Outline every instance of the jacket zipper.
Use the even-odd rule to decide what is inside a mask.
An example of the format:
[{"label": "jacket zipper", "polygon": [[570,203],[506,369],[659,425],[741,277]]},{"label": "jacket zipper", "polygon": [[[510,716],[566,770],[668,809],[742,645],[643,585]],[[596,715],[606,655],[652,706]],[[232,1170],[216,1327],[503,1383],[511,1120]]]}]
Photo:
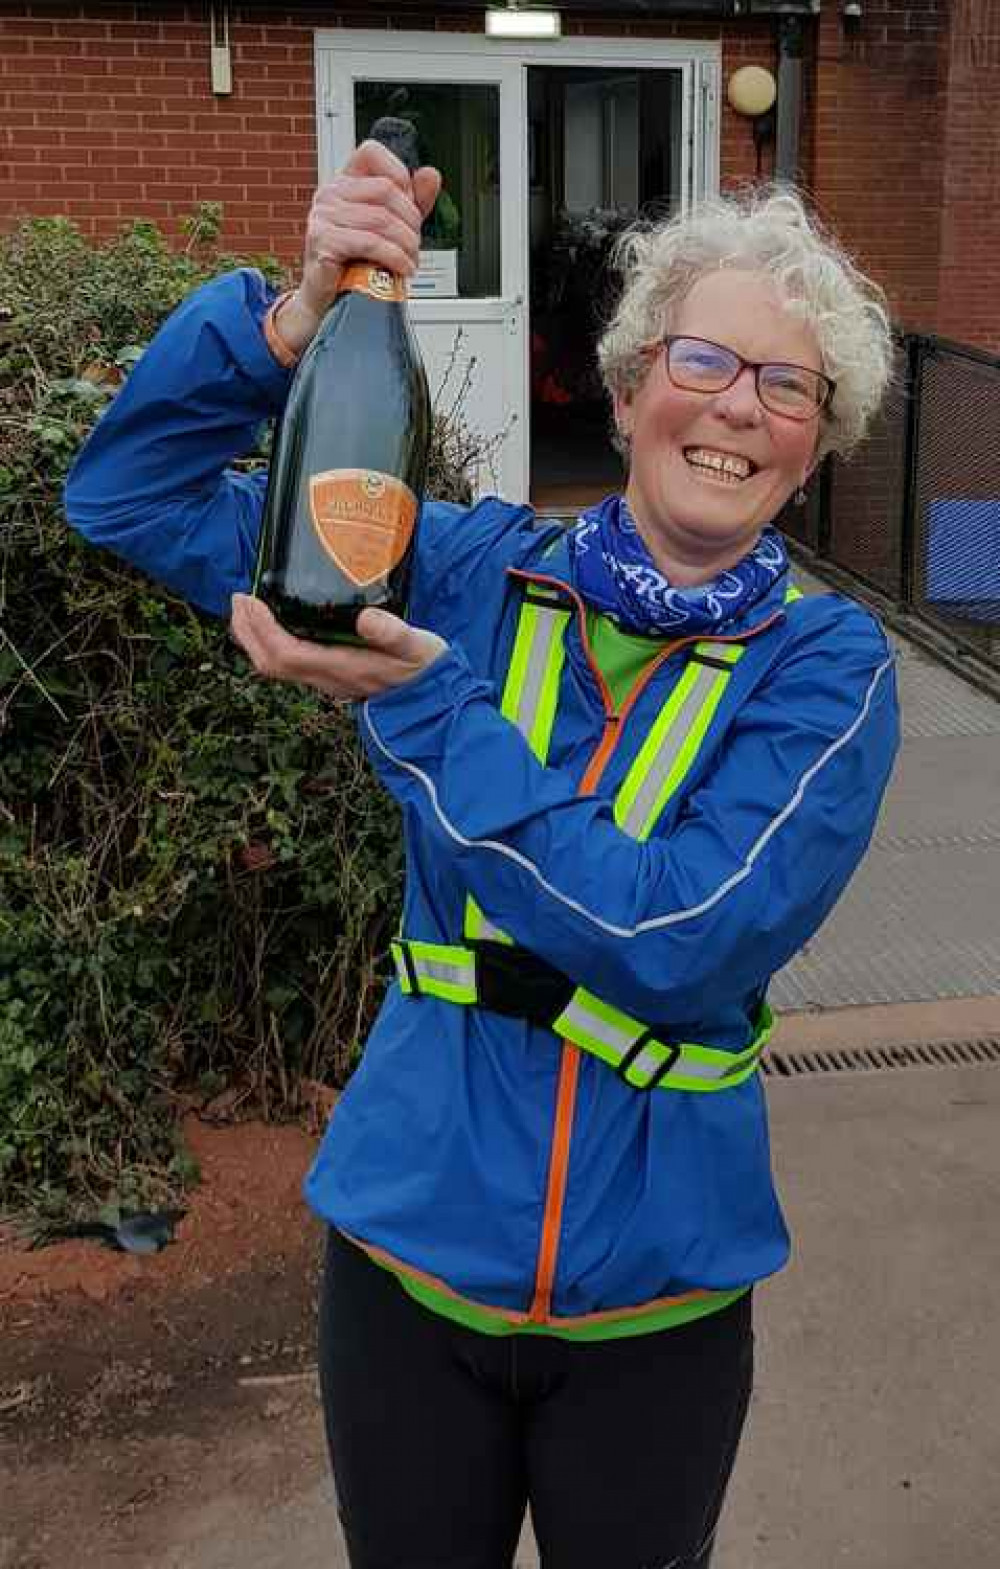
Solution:
[{"label": "jacket zipper", "polygon": [[[581,1055],[580,1049],[564,1041],[562,1047],[541,1236],[536,1267],[535,1289],[528,1315],[528,1322],[543,1323],[549,1319],[567,1186],[569,1160]],[[580,782],[578,794],[592,794],[610,761],[621,734],[624,721],[648,683],[680,643],[668,643],[642,673],[617,711],[605,679],[594,658],[587,632],[585,607],[573,590],[566,590],[575,601],[582,643],[589,667],[598,685],[604,709],[604,723],[601,736]],[[564,589],[558,580],[543,579]]]},{"label": "jacket zipper", "polygon": [[[563,1041],[561,1056],[541,1234],[536,1265],[534,1294],[527,1318],[529,1323],[547,1323],[551,1314],[551,1305],[568,1180],[568,1171],[581,1053],[579,1048]],[[785,618],[781,610],[739,635],[721,636],[690,635],[665,645],[660,654],[645,668],[617,711],[604,677],[595,660],[587,632],[585,606],[577,593],[560,579],[543,574],[510,567],[509,575],[531,582],[541,582],[555,588],[574,602],[586,660],[600,692],[604,711],[604,727],[581,780],[578,793],[585,796],[594,792],[620,739],[627,716],[664,662],[679,648],[702,641],[742,642]]]}]

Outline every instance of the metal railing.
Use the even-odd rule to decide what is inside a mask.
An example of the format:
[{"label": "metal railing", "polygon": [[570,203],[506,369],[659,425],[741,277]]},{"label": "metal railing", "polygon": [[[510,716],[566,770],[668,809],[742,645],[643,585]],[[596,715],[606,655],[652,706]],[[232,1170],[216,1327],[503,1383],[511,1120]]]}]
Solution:
[{"label": "metal railing", "polygon": [[955,648],[1000,669],[1000,357],[920,333],[898,336],[894,385],[867,441],[851,460],[829,459],[812,485],[805,507],[787,507],[779,521],[783,530],[823,560],[848,573],[945,636]]}]

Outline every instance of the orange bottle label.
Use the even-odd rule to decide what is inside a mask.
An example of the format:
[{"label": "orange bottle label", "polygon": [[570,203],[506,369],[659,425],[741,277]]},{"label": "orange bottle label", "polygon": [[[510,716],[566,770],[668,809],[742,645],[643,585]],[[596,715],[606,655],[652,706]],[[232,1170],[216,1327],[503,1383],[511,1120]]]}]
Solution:
[{"label": "orange bottle label", "polygon": [[361,292],[381,302],[404,302],[407,297],[405,281],[400,277],[384,269],[366,262],[351,263],[343,269],[337,288],[337,295],[349,291]]},{"label": "orange bottle label", "polygon": [[412,536],[417,512],[417,499],[414,493],[397,477],[366,469],[336,469],[311,475],[309,485],[311,518],[322,546],[343,574],[360,589],[387,575],[402,560]]}]

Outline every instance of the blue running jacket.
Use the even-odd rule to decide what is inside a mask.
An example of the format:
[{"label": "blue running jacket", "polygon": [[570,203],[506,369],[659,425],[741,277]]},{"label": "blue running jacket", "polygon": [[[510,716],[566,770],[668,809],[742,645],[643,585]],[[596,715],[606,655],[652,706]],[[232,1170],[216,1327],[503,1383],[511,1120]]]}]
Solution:
[{"label": "blue running jacket", "polygon": [[[594,794],[577,794],[588,761],[614,721],[577,617],[571,622],[548,766],[541,766],[499,708],[524,584],[508,570],[570,580],[561,526],[540,524],[528,508],[489,498],[468,509],[430,501],[423,507],[409,617],[445,637],[450,649],[410,683],[358,706],[360,729],[375,771],[403,808],[407,856],[404,932],[409,939],[460,944],[466,895],[520,944],[612,1005],[681,1039],[734,1051],[746,1047],[770,978],[814,935],[848,883],[870,839],[899,740],[893,657],[882,628],[863,607],[831,593],[784,604],[784,583],[724,633],[748,639],[689,779],[643,843],[617,829],[609,803],[680,673],[688,650],[671,653],[629,711]],[[758,1074],[719,1093],[633,1089],[603,1062],[524,1020],[428,997],[409,998],[393,985],[306,1182],[312,1208],[391,1266],[449,1298],[485,1309],[502,1326],[556,1330],[628,1320],[744,1288],[784,1265],[789,1242],[771,1179],[765,1098]],[[205,610],[226,617],[232,591],[248,589],[266,481],[226,467],[282,408],[291,376],[270,355],[260,325],[272,295],[256,272],[226,274],[190,296],[161,329],[81,452],[65,489],[70,523]]]}]

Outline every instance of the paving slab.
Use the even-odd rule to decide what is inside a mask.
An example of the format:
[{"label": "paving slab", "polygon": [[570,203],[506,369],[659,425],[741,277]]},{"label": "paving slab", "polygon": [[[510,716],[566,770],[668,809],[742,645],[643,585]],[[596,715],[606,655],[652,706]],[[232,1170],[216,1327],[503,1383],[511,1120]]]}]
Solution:
[{"label": "paving slab", "polygon": [[[973,687],[909,642],[894,637],[904,734],[901,752],[868,855],[836,909],[812,943],[776,976],[770,992],[774,1007],[791,1011],[898,1003],[1000,993],[1000,702]],[[795,577],[807,592],[825,592],[825,584],[796,568]]]}]

